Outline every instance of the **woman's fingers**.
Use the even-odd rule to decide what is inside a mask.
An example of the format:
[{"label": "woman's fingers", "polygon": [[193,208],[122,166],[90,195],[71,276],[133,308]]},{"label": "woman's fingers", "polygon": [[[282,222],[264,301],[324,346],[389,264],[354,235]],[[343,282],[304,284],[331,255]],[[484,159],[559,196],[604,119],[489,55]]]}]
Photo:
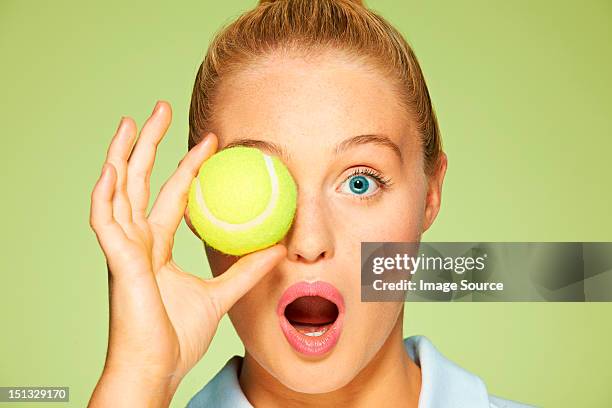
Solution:
[{"label": "woman's fingers", "polygon": [[146,122],[141,130],[140,135],[129,157],[127,171],[127,193],[131,204],[133,217],[142,219],[146,218],[146,212],[150,195],[150,178],[155,158],[158,145],[164,136],[171,122],[172,116],[172,112],[171,107],[168,102],[162,101],[158,101],[151,115]]},{"label": "woman's fingers", "polygon": [[173,174],[166,182],[163,186],[152,208],[148,218],[150,224],[155,227],[159,228],[167,234],[174,234],[178,227],[183,217],[187,203],[189,190],[191,183],[196,176],[202,163],[216,151],[217,147],[217,137],[210,132],[200,143],[191,149],[181,161],[178,167]]},{"label": "woman's fingers", "polygon": [[124,116],[108,149],[106,161],[112,164],[116,172],[116,176],[115,192],[113,198],[113,212],[115,218],[122,226],[132,222],[132,211],[126,187],[127,169],[127,160],[130,154],[136,134],[136,125],[132,119]]},{"label": "woman's fingers", "polygon": [[287,251],[286,246],[278,244],[268,248],[248,254],[241,258],[222,274],[209,281],[214,284],[214,300],[219,314],[219,318],[224,314],[260,280],[278,264],[282,259],[286,257]]},{"label": "woman's fingers", "polygon": [[91,195],[90,220],[90,225],[96,234],[98,240],[105,254],[110,254],[117,250],[117,246],[124,242],[125,234],[122,228],[116,221],[113,214],[113,196],[115,191],[115,187],[117,174],[112,164],[105,163],[100,177],[95,185]]}]

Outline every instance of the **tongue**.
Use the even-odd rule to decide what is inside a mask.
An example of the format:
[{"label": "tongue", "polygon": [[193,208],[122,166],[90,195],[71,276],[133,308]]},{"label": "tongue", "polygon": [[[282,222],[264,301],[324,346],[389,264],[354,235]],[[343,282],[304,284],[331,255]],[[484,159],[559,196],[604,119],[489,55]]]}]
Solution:
[{"label": "tongue", "polygon": [[309,296],[307,297],[300,297],[290,304],[289,304],[285,310],[285,316],[292,324],[303,325],[323,325],[333,323],[337,317],[338,311],[335,304],[323,298],[316,296]]}]

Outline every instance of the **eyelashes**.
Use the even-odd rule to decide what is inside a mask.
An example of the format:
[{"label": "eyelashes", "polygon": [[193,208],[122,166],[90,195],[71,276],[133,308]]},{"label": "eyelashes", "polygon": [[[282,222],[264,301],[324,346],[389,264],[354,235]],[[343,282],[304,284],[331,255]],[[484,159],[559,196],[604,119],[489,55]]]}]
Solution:
[{"label": "eyelashes", "polygon": [[[378,197],[383,192],[391,187],[392,183],[391,179],[382,175],[381,173],[371,168],[365,168],[357,168],[347,177],[346,177],[341,185],[341,189],[351,195],[352,195],[361,200],[369,200]],[[373,192],[370,192],[370,185],[377,187]],[[343,187],[348,182],[349,184],[347,192]]]}]

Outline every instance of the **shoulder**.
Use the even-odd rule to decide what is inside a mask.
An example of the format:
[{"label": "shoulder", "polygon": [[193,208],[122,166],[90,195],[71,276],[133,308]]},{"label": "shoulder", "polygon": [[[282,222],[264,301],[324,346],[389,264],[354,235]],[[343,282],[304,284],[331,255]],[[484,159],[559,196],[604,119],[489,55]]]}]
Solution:
[{"label": "shoulder", "polygon": [[533,405],[528,405],[514,401],[500,398],[493,395],[489,395],[489,402],[490,408],[533,408]]},{"label": "shoulder", "polygon": [[421,393],[419,400],[419,407],[448,407],[446,406],[473,408],[528,408],[533,406],[503,399],[489,394],[485,385],[481,378],[462,368],[441,354],[426,336],[412,336],[404,339],[405,348],[411,359],[420,366],[422,378]]},{"label": "shoulder", "polygon": [[242,358],[238,356],[233,356],[225,365],[204,387],[191,398],[187,405],[187,408],[206,408],[210,407],[225,408],[252,408],[252,405],[248,402],[239,385],[238,376]]}]

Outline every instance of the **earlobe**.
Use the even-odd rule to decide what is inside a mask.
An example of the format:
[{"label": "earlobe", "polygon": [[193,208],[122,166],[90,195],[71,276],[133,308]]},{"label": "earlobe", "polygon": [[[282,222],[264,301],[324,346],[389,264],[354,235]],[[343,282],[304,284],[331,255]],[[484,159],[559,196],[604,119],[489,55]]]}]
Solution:
[{"label": "earlobe", "polygon": [[433,223],[439,211],[441,203],[442,189],[444,179],[448,163],[447,157],[445,153],[441,152],[435,172],[429,177],[427,196],[426,197],[425,210],[423,228],[423,232],[427,231]]}]

